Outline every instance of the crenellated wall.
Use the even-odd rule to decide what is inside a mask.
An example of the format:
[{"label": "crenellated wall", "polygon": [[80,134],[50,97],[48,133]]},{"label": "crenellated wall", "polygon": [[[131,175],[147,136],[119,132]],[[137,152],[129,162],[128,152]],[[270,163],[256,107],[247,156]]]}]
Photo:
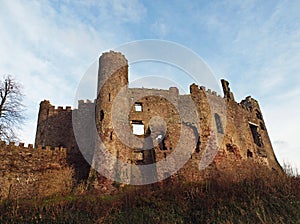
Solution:
[{"label": "crenellated wall", "polygon": [[[32,143],[25,147],[23,142],[16,146],[14,142],[7,144],[1,141],[0,144],[0,156],[1,160],[0,167],[0,200],[6,198],[29,198],[60,193],[65,190],[72,180],[73,171],[69,166],[67,162],[67,152],[66,148],[58,147],[52,147],[48,146],[44,147],[40,146],[34,149]],[[66,177],[63,180],[62,176],[62,175]],[[58,181],[61,176],[62,179]]]},{"label": "crenellated wall", "polygon": [[35,146],[39,145],[46,146],[61,146],[70,149],[74,149],[76,146],[72,129],[72,111],[70,106],[65,108],[61,107],[56,108],[47,100],[45,100],[40,103],[40,105],[36,136],[35,142]]},{"label": "crenellated wall", "polygon": [[[74,168],[75,175],[75,179],[79,181],[87,179],[90,167],[89,162],[88,164],[79,149],[74,135],[72,119],[73,115],[79,111],[84,114],[85,110],[89,112],[94,105],[91,101],[87,100],[85,103],[82,99],[78,103],[78,109],[72,110],[70,106],[64,108],[60,106],[56,108],[47,100],[45,100],[40,103],[40,107],[37,126],[35,142],[35,147],[41,146],[44,147],[48,146],[53,147],[62,147],[66,148],[67,162],[69,166]],[[93,152],[91,149],[91,153]]]}]

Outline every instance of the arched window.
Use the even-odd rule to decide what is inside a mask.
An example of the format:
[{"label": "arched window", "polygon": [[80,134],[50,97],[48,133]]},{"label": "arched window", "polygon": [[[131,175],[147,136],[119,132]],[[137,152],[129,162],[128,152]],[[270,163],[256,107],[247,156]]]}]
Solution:
[{"label": "arched window", "polygon": [[224,134],[224,132],[222,124],[220,117],[216,112],[214,115],[217,129],[218,133]]}]

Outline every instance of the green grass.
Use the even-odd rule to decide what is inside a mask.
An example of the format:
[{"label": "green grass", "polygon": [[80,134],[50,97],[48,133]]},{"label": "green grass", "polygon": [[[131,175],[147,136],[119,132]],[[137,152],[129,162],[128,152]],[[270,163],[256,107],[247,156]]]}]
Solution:
[{"label": "green grass", "polygon": [[204,183],[186,183],[181,182],[149,186],[135,187],[129,186],[124,189],[115,195],[100,195],[94,192],[90,191],[80,195],[59,196],[41,199],[37,199],[14,201],[2,201],[0,205],[0,223],[118,223],[128,223],[132,224],[139,223],[233,223],[300,223],[300,178],[284,176],[278,177],[254,178],[236,183],[220,183],[217,181],[212,181]]}]

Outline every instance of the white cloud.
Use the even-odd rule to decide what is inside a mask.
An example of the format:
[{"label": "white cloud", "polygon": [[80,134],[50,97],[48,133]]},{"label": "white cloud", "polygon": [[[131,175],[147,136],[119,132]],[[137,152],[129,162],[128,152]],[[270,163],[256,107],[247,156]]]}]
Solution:
[{"label": "white cloud", "polygon": [[[116,34],[114,23],[121,27],[123,22],[138,22],[146,11],[141,4],[135,1],[126,1],[98,2],[92,5],[84,2],[76,2],[77,5],[71,7],[68,2],[56,2],[54,5],[49,2],[27,1],[26,3],[19,1],[3,1],[1,6],[0,13],[0,55],[1,59],[0,66],[0,70],[2,74],[13,74],[24,86],[25,100],[24,104],[28,106],[27,114],[29,118],[22,133],[21,139],[27,142],[34,142],[35,126],[37,121],[38,107],[39,102],[44,99],[49,99],[55,105],[68,105],[72,104],[78,82],[91,63],[105,50],[113,47],[117,43],[122,42],[129,36],[120,28],[120,33]],[[85,21],[84,17],[92,20],[93,16],[88,13],[92,6],[99,20],[93,22]],[[81,4],[83,6],[86,4],[84,9],[77,6]],[[105,24],[101,24],[102,19],[106,20]],[[106,28],[111,24],[111,29]],[[111,19],[110,23],[106,22]]]}]

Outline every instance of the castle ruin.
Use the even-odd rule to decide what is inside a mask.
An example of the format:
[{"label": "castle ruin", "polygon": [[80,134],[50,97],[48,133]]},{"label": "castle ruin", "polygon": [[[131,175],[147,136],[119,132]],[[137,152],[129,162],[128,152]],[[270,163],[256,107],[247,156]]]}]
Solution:
[{"label": "castle ruin", "polygon": [[[72,116],[84,116],[76,129],[81,129],[83,125],[93,123],[92,114],[95,118],[95,130],[102,144],[97,143],[96,137],[91,133],[87,134],[85,130],[92,130],[88,126],[79,131],[81,138],[89,144],[83,144],[84,155],[91,164],[96,168],[107,162],[105,171],[107,175],[117,177],[117,181],[136,184],[141,184],[146,173],[140,170],[143,165],[156,164],[152,169],[153,182],[171,176],[182,175],[186,180],[195,181],[205,178],[205,170],[213,166],[218,170],[229,170],[233,164],[241,164],[247,160],[252,160],[258,163],[263,164],[274,170],[280,170],[280,166],[276,160],[259,105],[255,99],[248,97],[239,103],[236,102],[226,80],[221,80],[223,89],[224,97],[220,96],[215,92],[195,84],[190,85],[190,94],[180,95],[177,87],[171,87],[167,90],[138,88],[128,88],[128,60],[120,53],[110,51],[102,55],[99,60],[98,81],[98,94],[95,101],[79,102],[78,109],[72,111],[70,107],[54,109],[49,101],[41,101],[35,145],[49,146],[54,147],[60,146],[79,153],[78,146],[74,133],[72,123]],[[133,164],[129,170],[117,169],[119,161],[124,164]],[[103,151],[98,152],[100,147],[111,155],[110,161],[103,160]],[[167,161],[168,166],[157,167],[160,161],[168,160],[169,157],[173,161]],[[188,157],[187,161],[178,170],[174,167]],[[81,178],[86,177],[88,172],[81,173]],[[71,156],[76,165],[76,157]],[[80,164],[84,163],[80,159]]]},{"label": "castle ruin", "polygon": [[[24,160],[20,166],[27,167],[23,163],[27,161],[32,165],[25,169],[29,176],[33,164],[45,163],[50,170],[54,160],[57,167],[73,166],[75,172],[75,177],[78,181],[86,180],[94,174],[95,186],[105,190],[115,182],[138,185],[152,183],[168,178],[182,178],[188,181],[200,181],[210,177],[217,172],[231,172],[233,167],[238,167],[242,173],[244,165],[248,160],[278,172],[282,170],[276,159],[261,111],[258,102],[249,96],[237,104],[227,81],[221,80],[224,96],[220,96],[215,92],[195,84],[190,85],[190,93],[182,96],[176,87],[171,87],[167,90],[139,88],[129,88],[128,73],[128,60],[120,53],[112,51],[102,54],[99,60],[98,81],[98,93],[94,101],[79,101],[77,109],[59,107],[55,108],[47,99],[40,103],[35,142],[35,147],[14,146],[14,143],[1,147],[0,153],[6,154],[6,147],[14,148],[13,152],[19,151],[23,155],[15,160]],[[1,164],[8,171],[12,165],[8,160],[7,164]],[[34,158],[36,162],[30,162],[30,158]]]}]

